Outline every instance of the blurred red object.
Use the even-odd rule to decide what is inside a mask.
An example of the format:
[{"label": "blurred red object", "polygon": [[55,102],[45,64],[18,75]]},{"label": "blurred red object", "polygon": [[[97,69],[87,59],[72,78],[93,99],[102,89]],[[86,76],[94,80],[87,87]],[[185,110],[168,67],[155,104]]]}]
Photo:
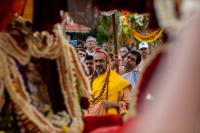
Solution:
[{"label": "blurred red object", "polygon": [[106,115],[104,116],[88,116],[84,117],[84,125],[85,123],[84,132],[82,133],[88,133],[96,129],[101,128],[113,126],[121,126],[122,124],[121,116],[113,115]]},{"label": "blurred red object", "polygon": [[28,0],[0,0],[0,21],[1,19],[0,24],[0,29],[1,31],[5,29],[7,25],[10,20],[15,14],[16,12],[18,15],[22,15],[25,7],[25,5],[27,1]]},{"label": "blurred red object", "polygon": [[124,9],[135,12],[135,11],[140,12],[140,13],[145,11],[146,1],[148,0],[93,0],[94,6],[96,6],[99,10],[106,11],[112,10],[115,9],[120,9],[118,10]]}]

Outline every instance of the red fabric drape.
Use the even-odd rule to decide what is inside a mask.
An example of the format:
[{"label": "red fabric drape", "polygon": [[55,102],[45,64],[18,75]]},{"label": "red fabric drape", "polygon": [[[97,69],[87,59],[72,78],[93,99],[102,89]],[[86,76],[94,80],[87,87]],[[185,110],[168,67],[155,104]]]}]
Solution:
[{"label": "red fabric drape", "polygon": [[94,130],[99,128],[103,128],[108,127],[115,126],[117,127],[122,125],[122,121],[120,116],[114,115],[107,115],[103,116],[88,116],[84,117],[84,125],[85,123],[84,132],[82,133],[89,133]]},{"label": "red fabric drape", "polygon": [[149,66],[148,65],[145,71],[144,71],[142,76],[140,85],[139,86],[139,91],[137,97],[137,102],[136,107],[137,105],[137,111],[141,113],[142,112],[144,107],[147,103],[146,99],[145,99],[148,92],[147,91],[147,90],[151,92],[151,90],[148,90],[148,88],[149,84],[152,79],[152,78],[155,74],[158,67],[161,62],[161,61],[165,55],[165,52],[163,51],[159,53],[158,54],[152,61]]},{"label": "red fabric drape", "polygon": [[0,24],[0,29],[1,31],[5,29],[7,25],[10,20],[14,15],[15,13],[19,13],[17,14],[22,15],[23,13],[24,8],[27,1],[28,0],[0,0],[0,21],[1,19]]}]

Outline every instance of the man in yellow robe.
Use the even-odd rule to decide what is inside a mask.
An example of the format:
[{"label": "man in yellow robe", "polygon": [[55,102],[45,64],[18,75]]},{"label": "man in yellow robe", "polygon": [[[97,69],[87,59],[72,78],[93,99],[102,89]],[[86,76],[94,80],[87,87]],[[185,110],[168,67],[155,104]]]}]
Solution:
[{"label": "man in yellow robe", "polygon": [[90,106],[88,110],[88,115],[94,115],[119,114],[124,114],[127,110],[128,105],[130,100],[130,96],[131,86],[125,79],[115,72],[110,69],[109,68],[108,63],[109,65],[109,61],[107,53],[103,50],[101,49],[97,49],[94,55],[94,59],[95,69],[96,74],[94,76],[91,81],[91,86],[93,94],[91,97],[90,102]]}]

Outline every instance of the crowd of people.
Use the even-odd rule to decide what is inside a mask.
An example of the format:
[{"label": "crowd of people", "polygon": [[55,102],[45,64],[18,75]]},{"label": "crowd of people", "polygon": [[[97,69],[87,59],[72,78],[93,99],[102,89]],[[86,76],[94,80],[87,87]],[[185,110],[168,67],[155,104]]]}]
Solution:
[{"label": "crowd of people", "polygon": [[[74,46],[76,50],[81,64],[87,76],[91,86],[92,94],[89,100],[90,105],[88,111],[87,115],[92,115],[96,116],[110,114],[116,114],[121,115],[125,114],[128,110],[131,99],[131,96],[136,96],[131,94],[131,92],[136,93],[141,74],[145,66],[145,62],[150,54],[150,48],[147,42],[141,42],[138,46],[138,48],[135,48],[129,45],[124,45],[119,48],[117,56],[114,54],[106,41],[102,45],[98,43],[96,38],[90,35],[85,42],[78,40]],[[120,69],[117,72],[117,66]]]},{"label": "crowd of people", "polygon": [[[200,63],[197,58],[200,57],[199,46],[199,27],[200,15],[199,8],[200,0],[173,0],[169,1],[155,0],[144,0],[143,2],[138,0],[129,1],[111,1],[106,3],[102,1],[94,0],[93,4],[103,11],[117,9],[126,9],[131,11],[140,13],[147,12],[151,13],[149,25],[158,35],[145,33],[141,33],[142,39],[136,41],[141,42],[133,45],[122,45],[114,52],[110,46],[110,42],[105,42],[100,45],[95,37],[90,36],[85,40],[79,40],[71,45],[63,33],[65,20],[69,20],[65,13],[59,13],[62,21],[56,24],[48,19],[43,22],[39,21],[43,19],[41,16],[32,23],[17,14],[12,13],[12,8],[8,8],[9,14],[15,16],[8,22],[5,18],[0,22],[5,22],[7,26],[0,25],[0,106],[0,133],[36,133],[40,132],[47,133],[108,133],[112,132],[119,133],[180,133],[200,133],[199,104],[200,98],[199,79],[200,75],[199,71]],[[171,45],[162,45],[155,53],[152,44],[156,43],[160,39],[158,43]],[[14,8],[18,2],[13,1],[9,3],[5,0],[1,1],[5,4]],[[54,16],[49,9],[47,11],[50,16],[44,14],[36,8],[35,15],[39,12],[45,16],[50,17]],[[68,6],[74,8],[69,1]],[[6,15],[3,9],[0,13]],[[52,4],[53,0],[50,5],[55,5],[58,1]],[[90,19],[88,13],[86,19]],[[154,36],[151,40],[149,36]],[[153,9],[156,11],[148,11]],[[154,16],[155,12],[157,17]]]}]

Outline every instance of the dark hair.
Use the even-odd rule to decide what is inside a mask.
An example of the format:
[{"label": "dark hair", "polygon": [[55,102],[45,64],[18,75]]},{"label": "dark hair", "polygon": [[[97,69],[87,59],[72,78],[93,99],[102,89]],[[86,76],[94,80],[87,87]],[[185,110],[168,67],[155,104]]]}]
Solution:
[{"label": "dark hair", "polygon": [[93,56],[91,55],[86,55],[86,56],[84,60],[84,61],[87,60],[93,60]]},{"label": "dark hair", "polygon": [[77,51],[81,51],[85,52],[87,51],[83,48],[81,48]]},{"label": "dark hair", "polygon": [[80,40],[78,40],[77,43],[77,45],[82,45],[80,46],[84,47],[84,42]]},{"label": "dark hair", "polygon": [[130,46],[126,44],[127,45],[123,45],[121,48],[125,47],[125,49],[126,47],[129,53],[131,50]]},{"label": "dark hair", "polygon": [[131,54],[136,56],[136,65],[138,65],[141,61],[141,56],[139,52],[135,50],[132,50],[128,52],[124,57],[129,56],[127,55]]}]

